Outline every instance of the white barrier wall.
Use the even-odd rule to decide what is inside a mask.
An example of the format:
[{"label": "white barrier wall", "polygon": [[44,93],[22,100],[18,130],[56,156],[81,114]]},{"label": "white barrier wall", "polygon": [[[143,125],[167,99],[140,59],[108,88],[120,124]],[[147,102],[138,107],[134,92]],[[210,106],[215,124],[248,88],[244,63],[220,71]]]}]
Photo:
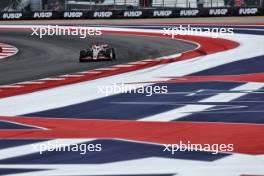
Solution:
[{"label": "white barrier wall", "polygon": [[203,0],[204,4],[203,8],[204,7],[224,7],[225,5],[224,0]]},{"label": "white barrier wall", "polygon": [[191,7],[192,8],[196,8],[197,6],[197,0],[153,0],[152,5],[152,6],[157,7],[178,7],[187,8]]},{"label": "white barrier wall", "polygon": [[153,6],[156,7],[174,7],[189,8],[189,7],[193,8],[197,8],[199,3],[203,4],[203,7],[221,7],[225,6],[224,1],[225,0],[153,0]]},{"label": "white barrier wall", "polygon": [[[38,11],[42,10],[42,0],[30,0],[30,4],[32,12],[33,11]],[[28,0],[23,0],[26,1]]]},{"label": "white barrier wall", "polygon": [[104,0],[96,2],[95,0],[87,1],[79,1],[71,0],[66,2],[68,3],[66,4],[71,5],[124,5],[139,6],[139,0]]}]

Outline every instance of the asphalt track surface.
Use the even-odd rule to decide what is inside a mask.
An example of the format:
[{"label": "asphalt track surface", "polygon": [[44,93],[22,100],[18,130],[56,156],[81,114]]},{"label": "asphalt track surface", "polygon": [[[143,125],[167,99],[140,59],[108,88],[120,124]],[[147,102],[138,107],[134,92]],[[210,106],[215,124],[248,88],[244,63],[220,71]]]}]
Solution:
[{"label": "asphalt track surface", "polygon": [[[86,39],[82,39],[78,36],[46,36],[41,39],[37,36],[31,36],[31,31],[0,30],[0,42],[10,44],[20,49],[17,55],[4,59],[0,60],[0,71],[1,75],[0,80],[0,85],[4,85],[50,77],[71,73],[121,64],[145,59],[154,58],[179,53],[196,48],[194,44],[181,41],[156,37],[139,36],[131,35],[104,34],[100,36],[87,37]],[[87,48],[92,43],[107,43],[116,48],[117,60],[111,61],[79,63],[78,60],[80,48],[81,49]]]}]

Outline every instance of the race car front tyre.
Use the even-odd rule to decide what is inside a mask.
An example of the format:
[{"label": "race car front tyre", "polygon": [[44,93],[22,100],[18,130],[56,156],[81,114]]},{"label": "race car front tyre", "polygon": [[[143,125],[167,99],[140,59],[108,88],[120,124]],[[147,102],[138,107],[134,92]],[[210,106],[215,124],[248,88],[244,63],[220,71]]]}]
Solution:
[{"label": "race car front tyre", "polygon": [[84,60],[82,58],[86,56],[87,54],[86,50],[82,50],[80,51],[79,62],[84,62]]},{"label": "race car front tyre", "polygon": [[81,58],[79,58],[79,62],[86,62]]},{"label": "race car front tyre", "polygon": [[85,50],[81,50],[80,53],[80,57],[85,57],[87,55],[87,51]]},{"label": "race car front tyre", "polygon": [[85,60],[81,58],[84,58],[88,56],[92,56],[91,57],[93,56],[93,51],[89,50],[81,50],[80,53],[79,62],[85,62]]}]

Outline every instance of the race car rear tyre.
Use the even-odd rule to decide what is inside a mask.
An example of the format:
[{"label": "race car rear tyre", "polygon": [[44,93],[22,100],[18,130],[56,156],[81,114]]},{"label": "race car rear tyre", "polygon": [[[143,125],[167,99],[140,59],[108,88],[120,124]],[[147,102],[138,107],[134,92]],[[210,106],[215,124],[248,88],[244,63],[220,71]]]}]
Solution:
[{"label": "race car rear tyre", "polygon": [[114,48],[111,48],[113,56],[112,60],[113,58],[115,61],[116,57],[115,50]]},{"label": "race car rear tyre", "polygon": [[106,54],[111,60],[115,60],[116,58],[115,49],[113,48],[109,48],[108,50],[107,48]]}]

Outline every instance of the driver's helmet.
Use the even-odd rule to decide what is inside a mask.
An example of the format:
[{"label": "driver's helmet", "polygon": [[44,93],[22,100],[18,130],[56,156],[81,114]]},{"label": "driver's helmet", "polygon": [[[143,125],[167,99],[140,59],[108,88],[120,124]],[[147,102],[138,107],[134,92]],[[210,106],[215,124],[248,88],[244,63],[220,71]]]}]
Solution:
[{"label": "driver's helmet", "polygon": [[101,47],[98,45],[92,45],[92,49],[95,50],[99,50]]}]

